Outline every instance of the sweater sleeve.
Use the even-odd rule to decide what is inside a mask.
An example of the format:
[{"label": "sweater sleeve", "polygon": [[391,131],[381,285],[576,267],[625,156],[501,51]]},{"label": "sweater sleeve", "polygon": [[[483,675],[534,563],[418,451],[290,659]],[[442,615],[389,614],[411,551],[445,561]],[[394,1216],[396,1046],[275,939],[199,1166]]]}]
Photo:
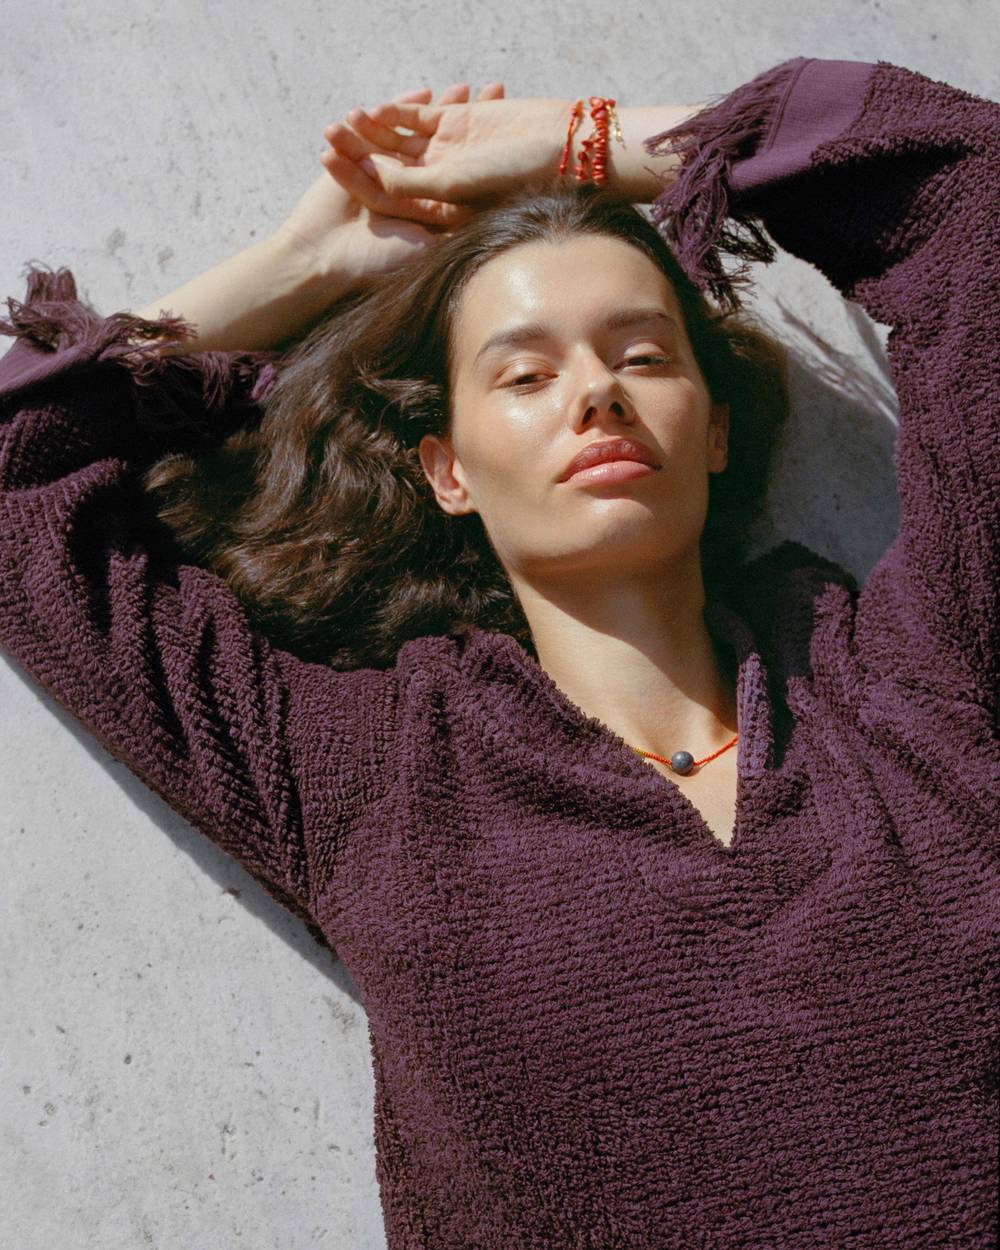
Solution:
[{"label": "sweater sleeve", "polygon": [[673,129],[646,140],[647,151],[670,150],[681,156],[678,176],[657,199],[652,214],[689,276],[726,308],[739,308],[738,288],[750,280],[747,264],[727,272],[720,259],[773,261],[775,243],[817,267],[840,292],[890,328],[887,353],[900,408],[894,453],[900,508],[900,527],[890,547],[869,574],[856,602],[854,641],[857,658],[876,675],[995,709],[1000,680],[1000,574],[1000,246],[1000,105],[897,65],[799,57],[770,69]]},{"label": "sweater sleeve", "polygon": [[[382,720],[391,702],[392,671],[341,672],[278,649],[250,626],[245,608],[225,581],[204,568],[172,558],[172,541],[139,481],[140,470],[171,450],[190,450],[250,417],[274,376],[275,352],[160,354],[148,339],[154,329],[172,338],[191,330],[178,318],[149,323],[123,312],[104,318],[77,299],[73,274],[64,269],[55,274],[32,270],[24,303],[7,300],[12,316],[0,329],[18,337],[0,361],[0,642],[7,653],[162,800],[241,863],[267,891],[335,951],[314,920],[317,896],[330,870],[332,849],[359,811],[357,767],[379,768]],[[336,776],[310,817],[307,782],[322,772],[318,756],[337,761]]]}]

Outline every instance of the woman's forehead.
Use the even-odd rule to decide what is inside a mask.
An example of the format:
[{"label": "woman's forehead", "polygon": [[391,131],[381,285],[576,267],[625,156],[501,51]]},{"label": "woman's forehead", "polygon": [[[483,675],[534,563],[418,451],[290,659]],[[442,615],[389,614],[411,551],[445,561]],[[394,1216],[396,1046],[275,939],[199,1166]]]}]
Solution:
[{"label": "woman's forehead", "polygon": [[536,240],[511,248],[486,262],[468,281],[458,308],[456,340],[461,354],[479,357],[488,339],[508,331],[514,332],[528,320],[534,325],[553,322],[553,329],[593,323],[596,330],[605,324],[609,316],[640,307],[660,310],[680,323],[681,311],[670,281],[648,255],[623,240],[606,236],[580,235],[561,240]]}]

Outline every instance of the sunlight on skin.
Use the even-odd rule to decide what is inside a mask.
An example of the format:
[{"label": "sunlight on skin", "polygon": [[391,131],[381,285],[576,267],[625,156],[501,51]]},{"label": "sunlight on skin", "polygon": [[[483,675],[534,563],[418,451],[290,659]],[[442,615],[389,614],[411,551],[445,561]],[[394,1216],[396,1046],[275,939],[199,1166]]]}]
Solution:
[{"label": "sunlight on skin", "polygon": [[[735,694],[725,679],[702,615],[704,596],[698,544],[708,508],[708,474],[726,468],[728,407],[712,402],[684,328],[682,311],[667,277],[640,250],[617,238],[587,236],[519,245],[482,265],[460,297],[451,385],[452,436],[425,435],[419,446],[420,460],[441,508],[454,515],[478,511],[520,600],[543,667],[578,705],[645,749],[669,754],[681,740],[706,751],[728,742],[736,728]],[[635,437],[653,451],[660,470],[611,485],[558,480],[573,456],[587,443],[616,436]],[[550,327],[547,338],[476,357],[491,335],[533,321]],[[610,314],[638,307],[666,312],[674,323],[657,318],[610,331],[605,324]],[[660,741],[669,725],[670,743]]]}]

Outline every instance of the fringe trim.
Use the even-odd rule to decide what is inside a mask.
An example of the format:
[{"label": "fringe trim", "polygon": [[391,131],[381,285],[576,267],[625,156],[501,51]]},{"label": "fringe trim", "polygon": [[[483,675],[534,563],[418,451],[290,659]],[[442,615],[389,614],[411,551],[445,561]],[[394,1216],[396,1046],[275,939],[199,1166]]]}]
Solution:
[{"label": "fringe trim", "polygon": [[708,290],[723,309],[734,312],[743,307],[737,288],[749,287],[752,277],[747,263],[728,274],[723,266],[721,253],[745,261],[773,262],[776,254],[774,246],[748,212],[730,208],[728,182],[731,164],[752,154],[767,131],[784,96],[806,58],[795,57],[764,72],[677,125],[643,141],[649,155],[676,154],[682,159],[676,176],[654,201],[650,216],[671,247],[682,268],[699,290]]},{"label": "fringe trim", "polygon": [[0,334],[22,338],[52,352],[83,345],[94,360],[113,360],[126,367],[137,386],[137,401],[154,420],[166,423],[191,418],[193,406],[208,409],[252,406],[265,400],[276,381],[276,351],[162,353],[161,343],[194,337],[197,329],[182,317],[169,315],[151,321],[123,311],[104,317],[78,297],[74,273],[64,266],[56,271],[32,265],[27,273],[27,292],[23,302],[7,296],[9,320],[0,319]]}]

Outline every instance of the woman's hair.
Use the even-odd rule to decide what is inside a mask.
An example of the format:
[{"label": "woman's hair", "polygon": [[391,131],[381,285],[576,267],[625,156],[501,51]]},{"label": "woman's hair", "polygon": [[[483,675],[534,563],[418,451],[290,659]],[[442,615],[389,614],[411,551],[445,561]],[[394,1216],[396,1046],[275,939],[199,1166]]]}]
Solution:
[{"label": "woman's hair", "polygon": [[404,641],[427,634],[465,634],[476,627],[510,633],[537,659],[527,621],[478,513],[453,516],[441,510],[419,462],[418,446],[423,435],[450,433],[449,369],[455,337],[455,312],[466,282],[489,260],[522,243],[588,234],[621,239],[647,254],[670,281],[680,303],[693,352],[713,400],[730,404],[727,468],[709,475],[709,506],[699,546],[707,598],[737,599],[752,525],[760,519],[789,404],[782,347],[742,312],[718,311],[689,280],[655,226],[620,192],[591,184],[532,184],[473,217],[393,271],[381,273],[337,302],[317,325],[282,345],[276,382],[262,403],[262,417],[232,434],[207,453],[167,455],[145,471],[142,485],[156,500],[157,512],[185,551],[223,578],[244,604],[252,620],[276,645],[338,669],[390,666]]}]

